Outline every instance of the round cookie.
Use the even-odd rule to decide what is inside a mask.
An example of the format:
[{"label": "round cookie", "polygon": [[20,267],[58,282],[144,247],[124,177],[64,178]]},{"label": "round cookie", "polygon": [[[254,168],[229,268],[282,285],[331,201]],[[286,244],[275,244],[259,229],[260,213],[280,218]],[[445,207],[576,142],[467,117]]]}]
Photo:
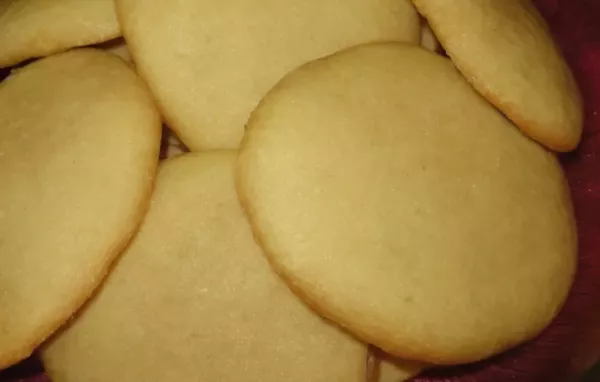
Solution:
[{"label": "round cookie", "polygon": [[120,35],[120,28],[116,18],[114,0],[0,0],[0,67],[11,66],[27,59],[45,56],[66,50],[70,48],[95,44],[115,38]]},{"label": "round cookie", "polygon": [[520,133],[507,119],[475,92],[447,59],[416,46],[389,43],[360,46],[305,65],[286,77],[266,96],[251,117],[241,149],[237,171],[238,192],[256,236],[276,269],[312,307],[369,343],[401,358],[433,364],[467,363],[488,357],[536,336],[557,314],[571,285],[576,263],[576,231],[566,182],[555,156]]},{"label": "round cookie", "polygon": [[16,71],[0,84],[0,294],[0,370],[26,357],[77,310],[102,280],[110,264],[128,242],[139,224],[149,200],[157,164],[160,139],[160,117],[144,84],[124,62],[115,56],[98,50],[81,49],[45,58]]},{"label": "round cookie", "polygon": [[527,135],[551,149],[558,151],[569,151],[577,146],[581,138],[583,114],[581,97],[573,76],[554,41],[544,21],[530,0],[499,1],[495,0],[413,0],[421,14],[426,17],[445,50],[458,68],[477,90],[509,118]]},{"label": "round cookie", "polygon": [[309,61],[361,43],[377,41],[408,41],[418,44],[420,37],[419,16],[409,0],[314,0],[292,1],[270,0],[258,2],[251,0],[216,1],[208,0],[182,0],[175,2],[168,0],[117,0],[117,9],[124,33],[139,71],[152,88],[168,124],[191,150],[238,147],[249,115],[266,92],[291,70]]},{"label": "round cookie", "polygon": [[208,381],[231,382],[329,382],[333,381],[364,382],[367,347],[316,314],[300,301],[276,275],[256,244],[235,193],[234,180],[235,151],[213,151],[184,155],[161,164],[151,207],[138,234],[94,299],[70,325],[41,350],[42,360],[53,382],[153,382]]}]

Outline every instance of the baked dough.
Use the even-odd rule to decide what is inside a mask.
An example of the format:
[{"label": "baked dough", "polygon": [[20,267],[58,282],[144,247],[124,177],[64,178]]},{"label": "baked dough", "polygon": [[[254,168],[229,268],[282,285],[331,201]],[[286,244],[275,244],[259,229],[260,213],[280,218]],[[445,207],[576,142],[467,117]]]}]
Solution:
[{"label": "baked dough", "polygon": [[291,70],[309,61],[361,43],[376,41],[408,41],[418,44],[420,39],[419,17],[410,0],[265,0],[258,2],[251,0],[214,1],[210,0],[117,0],[117,9],[124,33],[137,67],[152,89],[161,107],[167,123],[191,150],[238,147],[249,115],[266,92]]},{"label": "baked dough", "polygon": [[299,294],[320,313],[343,326],[363,340],[404,359],[433,364],[456,364],[481,360],[532,338],[548,325],[560,309],[571,286],[576,262],[576,232],[567,184],[555,156],[525,136],[472,89],[448,59],[412,45],[388,43],[360,46],[305,65],[283,79],[263,100],[249,121],[237,168],[237,189],[258,240],[276,269]]},{"label": "baked dough", "polygon": [[144,84],[123,61],[112,55],[98,50],[81,49],[45,58],[16,71],[0,85],[0,369],[24,359],[78,309],[101,281],[112,262],[126,245],[135,231],[146,209],[152,189],[160,142],[160,117]]},{"label": "baked dough", "polygon": [[115,13],[114,0],[0,0],[0,67],[7,67],[31,58],[42,57],[76,47],[100,43],[120,36],[120,29]]},{"label": "baked dough", "polygon": [[545,22],[530,0],[412,0],[420,12],[428,21],[442,45],[457,67],[478,91],[515,123],[524,133],[551,149],[558,151],[570,151],[577,146],[581,138],[583,119],[582,100],[573,75],[555,43]]},{"label": "baked dough", "polygon": [[71,325],[42,350],[42,360],[53,382],[179,382],[183,381],[256,382],[364,382],[367,347],[317,315],[299,300],[276,275],[255,243],[236,196],[233,171],[236,153],[231,151],[212,151],[185,155],[162,162],[151,207],[137,237],[122,257],[97,296]]}]

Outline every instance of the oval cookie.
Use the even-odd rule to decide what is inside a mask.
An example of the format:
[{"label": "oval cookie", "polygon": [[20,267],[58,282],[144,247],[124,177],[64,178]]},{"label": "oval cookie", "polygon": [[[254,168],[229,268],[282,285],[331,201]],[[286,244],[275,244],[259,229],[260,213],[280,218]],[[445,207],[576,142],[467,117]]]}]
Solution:
[{"label": "oval cookie", "polygon": [[235,152],[213,151],[200,154],[188,154],[166,161],[160,168],[152,204],[139,233],[117,264],[98,294],[72,323],[42,350],[42,356],[46,369],[54,382],[139,382],[217,381],[222,382],[329,382],[333,381],[364,382],[367,347],[317,315],[300,301],[276,275],[255,243],[236,196],[234,185]]},{"label": "oval cookie", "polygon": [[143,83],[123,61],[108,53],[84,48],[40,60],[15,72],[0,84],[0,272],[0,369],[27,357],[39,344],[70,317],[89,296],[102,279],[112,261],[129,241],[144,213],[149,200],[158,159],[160,140],[160,118]]},{"label": "oval cookie", "polygon": [[434,364],[464,363],[483,359],[532,338],[548,325],[561,307],[571,285],[576,261],[576,233],[567,186],[555,156],[520,133],[508,120],[476,93],[447,59],[418,47],[392,43],[365,45],[307,64],[286,77],[268,94],[251,117],[242,145],[237,170],[237,188],[256,236],[279,273],[316,309],[366,341],[402,358]]},{"label": "oval cookie", "polygon": [[11,66],[27,59],[45,56],[75,47],[95,44],[115,38],[120,35],[120,28],[116,18],[114,0],[0,0],[0,67]]},{"label": "oval cookie", "polygon": [[413,0],[418,9],[427,20],[448,54],[459,69],[478,91],[507,116],[527,135],[553,150],[568,151],[576,147],[581,137],[583,113],[580,94],[572,74],[555,43],[543,19],[529,0]]},{"label": "oval cookie", "polygon": [[419,17],[409,0],[267,0],[258,2],[251,0],[218,1],[206,0],[184,0],[175,2],[168,0],[117,0],[117,8],[127,41],[139,71],[150,85],[161,107],[167,123],[190,149],[238,148],[249,115],[266,92],[288,72],[309,61],[361,43],[376,41],[402,41],[419,42]]}]

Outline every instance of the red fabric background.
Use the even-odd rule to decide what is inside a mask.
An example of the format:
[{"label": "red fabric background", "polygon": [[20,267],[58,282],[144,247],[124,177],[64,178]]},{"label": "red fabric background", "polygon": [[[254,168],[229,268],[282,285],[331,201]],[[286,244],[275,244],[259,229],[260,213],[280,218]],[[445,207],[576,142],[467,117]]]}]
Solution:
[{"label": "red fabric background", "polygon": [[[577,216],[580,239],[580,261],[577,279],[571,294],[560,316],[539,338],[528,344],[490,360],[475,365],[432,371],[426,375],[415,378],[414,382],[565,382],[600,359],[600,0],[533,0],[548,22],[556,39],[563,50],[579,82],[585,101],[586,112],[584,139],[578,150],[561,158],[570,183]],[[33,359],[0,373],[0,382],[49,382],[37,361]],[[0,79],[5,76],[0,71]]]}]

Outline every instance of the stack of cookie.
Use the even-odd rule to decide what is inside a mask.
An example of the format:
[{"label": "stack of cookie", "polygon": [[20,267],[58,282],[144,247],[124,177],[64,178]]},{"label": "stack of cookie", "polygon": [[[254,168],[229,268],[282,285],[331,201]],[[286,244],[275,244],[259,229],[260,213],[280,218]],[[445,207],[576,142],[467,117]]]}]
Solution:
[{"label": "stack of cookie", "polygon": [[18,362],[37,349],[53,382],[166,381],[236,381],[387,382],[409,380],[424,369],[482,361],[535,338],[556,317],[570,291],[576,269],[577,235],[569,189],[555,153],[575,150],[581,138],[583,113],[579,90],[544,21],[529,1],[461,0],[317,0],[292,1],[120,0],[0,0],[0,66],[16,68],[0,85],[0,370]]}]

